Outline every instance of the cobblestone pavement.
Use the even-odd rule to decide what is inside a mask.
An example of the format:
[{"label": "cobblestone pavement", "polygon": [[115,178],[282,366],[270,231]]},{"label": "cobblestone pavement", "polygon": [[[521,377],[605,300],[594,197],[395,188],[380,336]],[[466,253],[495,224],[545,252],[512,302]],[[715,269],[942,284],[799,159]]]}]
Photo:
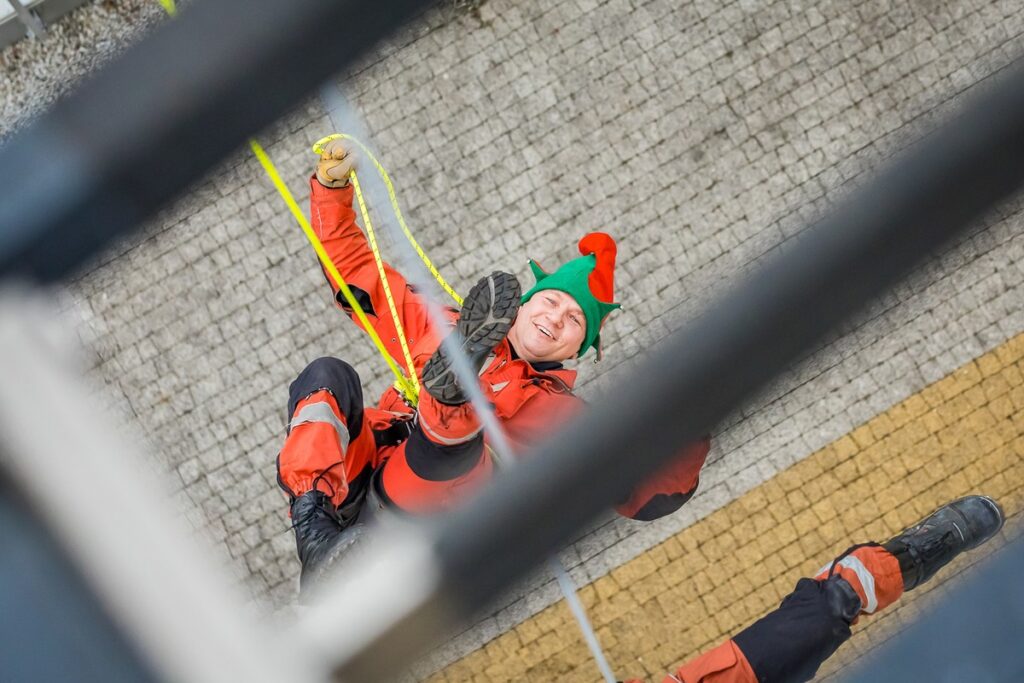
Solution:
[{"label": "cobblestone pavement", "polygon": [[[930,2],[700,2],[581,0],[542,5],[508,0],[488,0],[475,12],[435,11],[385,45],[346,77],[347,92],[368,129],[373,146],[392,174],[411,225],[443,273],[461,290],[497,266],[527,276],[526,257],[553,264],[571,256],[573,243],[586,229],[607,228],[620,239],[619,292],[625,307],[606,327],[604,362],[580,365],[583,397],[615,389],[648,347],[708,304],[716,294],[780,248],[874,168],[949,114],[963,96],[1005,67],[1021,48],[1024,8],[1010,0]],[[286,385],[307,361],[324,354],[343,356],[363,371],[369,396],[387,386],[386,370],[369,346],[336,314],[308,246],[254,160],[239,152],[130,241],[114,250],[71,285],[83,337],[96,355],[92,375],[106,384],[120,412],[139,424],[178,491],[174,502],[193,525],[216,542],[256,602],[270,611],[292,603],[297,566],[272,463],[283,436]],[[692,527],[704,529],[735,501],[1024,330],[1021,207],[1018,200],[992,213],[986,222],[877,303],[721,427],[698,494],[680,513],[652,525],[604,518],[566,550],[563,558],[580,584],[593,582]],[[160,14],[134,2],[93,4],[77,11],[52,47],[23,43],[0,54],[5,132]],[[553,603],[558,593],[546,576],[535,576],[499,600],[491,614],[435,652],[417,670],[424,674],[454,661]],[[260,137],[295,194],[305,200],[310,143],[331,130],[321,105],[311,100]],[[789,585],[794,575],[780,566],[771,580]]]}]

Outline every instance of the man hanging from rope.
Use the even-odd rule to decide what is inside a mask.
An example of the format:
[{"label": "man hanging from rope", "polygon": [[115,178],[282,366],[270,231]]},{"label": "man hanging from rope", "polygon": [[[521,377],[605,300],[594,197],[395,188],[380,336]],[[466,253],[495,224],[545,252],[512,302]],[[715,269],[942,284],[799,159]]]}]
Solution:
[{"label": "man hanging from rope", "polygon": [[[277,461],[278,482],[288,496],[302,572],[300,584],[313,583],[343,548],[342,532],[358,516],[368,494],[376,504],[419,515],[450,509],[490,479],[495,465],[485,445],[480,423],[439,342],[447,331],[434,328],[422,297],[393,267],[382,265],[413,365],[425,388],[414,411],[393,386],[384,392],[376,408],[364,405],[358,372],[343,360],[322,357],[309,364],[289,387],[288,434]],[[606,233],[591,233],[579,242],[582,255],[549,274],[530,262],[538,283],[523,296],[515,276],[497,271],[479,281],[465,298],[461,312],[447,309],[460,345],[479,375],[481,388],[517,454],[523,452],[579,411],[582,402],[571,393],[577,372],[563,367],[563,362],[600,347],[600,325],[619,304],[612,303],[616,244]],[[357,161],[350,144],[337,138],[326,144],[310,182],[311,224],[329,258],[350,289],[391,357],[402,362],[401,334],[389,312],[388,295],[365,236],[357,225],[349,176]],[[632,492],[616,509],[622,515],[639,520],[652,520],[677,510],[694,492],[710,443],[706,440],[684,450],[676,461]],[[337,285],[329,278],[337,303],[362,327]]]},{"label": "man hanging from rope", "polygon": [[801,683],[812,680],[821,664],[851,637],[851,626],[863,615],[871,615],[894,603],[903,593],[921,585],[962,552],[976,548],[994,536],[1003,525],[1004,515],[998,504],[990,498],[976,495],[966,497],[945,505],[884,544],[868,543],[853,546],[819,570],[813,579],[803,578],[777,608],[732,638],[680,667],[675,673],[663,679],[662,683]]}]

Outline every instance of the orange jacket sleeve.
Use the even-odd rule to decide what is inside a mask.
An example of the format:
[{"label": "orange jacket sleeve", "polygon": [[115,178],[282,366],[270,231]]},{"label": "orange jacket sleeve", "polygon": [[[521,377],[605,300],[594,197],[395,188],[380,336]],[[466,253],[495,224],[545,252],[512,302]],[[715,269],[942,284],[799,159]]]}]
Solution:
[{"label": "orange jacket sleeve", "polygon": [[[354,294],[389,353],[402,369],[407,369],[386,296],[367,238],[356,223],[356,216],[352,206],[353,190],[351,186],[340,188],[326,188],[312,176],[310,182],[311,226],[324,247],[330,259]],[[437,347],[440,339],[433,327],[422,299],[399,272],[386,263],[383,268],[418,372]],[[333,280],[325,271],[325,275],[338,304],[356,324],[362,327]]]}]

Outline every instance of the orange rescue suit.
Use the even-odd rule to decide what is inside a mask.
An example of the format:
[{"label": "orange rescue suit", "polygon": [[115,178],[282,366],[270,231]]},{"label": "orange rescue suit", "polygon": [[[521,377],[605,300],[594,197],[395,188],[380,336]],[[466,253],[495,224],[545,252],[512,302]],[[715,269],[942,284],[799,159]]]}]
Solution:
[{"label": "orange rescue suit", "polygon": [[[496,348],[494,358],[480,374],[481,387],[517,454],[527,450],[582,408],[583,402],[571,393],[578,373],[555,363],[533,365],[517,357],[507,340]],[[356,223],[352,186],[332,189],[322,186],[313,176],[310,180],[311,224],[332,262],[353,291],[387,350],[400,367],[406,367],[387,299],[367,239]],[[623,515],[638,519],[654,519],[674,511],[694,493],[710,444],[708,438],[684,450],[679,457],[633,491],[632,495],[615,508]],[[438,346],[443,336],[432,324],[424,300],[402,275],[386,263],[385,271],[418,375]],[[436,483],[420,480],[404,462],[404,444],[379,447],[374,465],[387,464],[381,476],[385,490],[402,508],[402,498],[414,500],[440,492]],[[385,429],[399,416],[413,413],[393,386],[381,395],[377,408],[365,407],[365,420],[374,431]],[[493,468],[486,456],[469,479],[477,483]],[[348,309],[332,280],[327,278],[338,303],[361,328],[358,319]],[[452,325],[457,317],[457,310],[449,308],[445,310]],[[426,510],[435,506],[423,502],[412,507]]]}]

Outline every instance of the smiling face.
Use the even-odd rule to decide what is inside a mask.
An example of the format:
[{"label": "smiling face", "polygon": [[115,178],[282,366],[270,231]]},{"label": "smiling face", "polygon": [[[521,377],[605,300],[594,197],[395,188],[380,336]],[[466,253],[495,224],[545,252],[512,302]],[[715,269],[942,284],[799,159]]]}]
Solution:
[{"label": "smiling face", "polygon": [[586,318],[582,310],[573,297],[559,290],[545,289],[537,292],[519,308],[518,315],[508,335],[508,339],[520,357],[529,362],[552,361],[562,362],[577,355],[586,335]]}]

